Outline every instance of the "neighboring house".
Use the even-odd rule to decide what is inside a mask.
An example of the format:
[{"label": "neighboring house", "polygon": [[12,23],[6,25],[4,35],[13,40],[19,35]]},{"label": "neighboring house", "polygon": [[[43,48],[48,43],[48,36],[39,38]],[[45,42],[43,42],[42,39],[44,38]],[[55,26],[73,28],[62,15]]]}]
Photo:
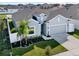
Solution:
[{"label": "neighboring house", "polygon": [[0,14],[12,14],[17,12],[19,10],[17,9],[10,9],[4,8],[0,8]]}]

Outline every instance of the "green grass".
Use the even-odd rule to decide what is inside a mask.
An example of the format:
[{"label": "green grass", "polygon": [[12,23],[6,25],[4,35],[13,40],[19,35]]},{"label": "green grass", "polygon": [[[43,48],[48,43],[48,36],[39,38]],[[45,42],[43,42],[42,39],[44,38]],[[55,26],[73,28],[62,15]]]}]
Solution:
[{"label": "green grass", "polygon": [[67,51],[67,49],[66,49],[57,42],[56,41],[52,39],[53,40],[42,41],[38,43],[34,44],[31,46],[29,47],[31,48],[15,48],[13,49],[13,53],[14,55],[18,55],[31,56],[46,56],[45,50],[46,52],[46,47],[48,46],[52,47],[51,48],[50,52],[51,50],[51,55],[54,55],[61,52]]},{"label": "green grass", "polygon": [[4,51],[0,51],[0,56],[10,56],[10,50],[2,50]]},{"label": "green grass", "polygon": [[14,57],[15,56],[20,56],[24,54],[24,53],[29,51],[33,49],[33,45],[32,44],[29,48],[28,46],[28,50],[27,48],[19,48],[21,47],[17,48],[14,48],[12,49]]},{"label": "green grass", "polygon": [[68,34],[72,35],[78,39],[79,39],[79,30],[75,29],[75,31],[71,33]]}]

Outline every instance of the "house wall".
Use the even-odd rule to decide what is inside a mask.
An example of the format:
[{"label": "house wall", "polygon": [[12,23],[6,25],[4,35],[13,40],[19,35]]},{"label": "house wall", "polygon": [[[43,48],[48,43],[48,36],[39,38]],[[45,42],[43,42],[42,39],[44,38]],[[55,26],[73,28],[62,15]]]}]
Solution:
[{"label": "house wall", "polygon": [[29,27],[34,27],[34,34],[30,34],[28,35],[29,37],[32,36],[40,36],[41,34],[41,24],[38,24],[40,23],[32,19],[29,20],[29,25],[28,23]]},{"label": "house wall", "polygon": [[72,23],[69,23],[69,28],[68,32],[74,32],[75,27],[74,26]]},{"label": "house wall", "polygon": [[19,41],[20,39],[18,41],[17,33],[15,32],[16,33],[11,33],[10,30],[10,26],[7,18],[7,23],[9,35],[10,41],[10,43],[13,43]]},{"label": "house wall", "polygon": [[77,19],[68,19],[70,20],[69,23],[74,24],[74,28],[78,29],[79,31],[79,20]]},{"label": "house wall", "polygon": [[13,43],[19,41],[21,40],[18,40],[17,33],[13,33],[9,34],[10,36],[10,43]]}]

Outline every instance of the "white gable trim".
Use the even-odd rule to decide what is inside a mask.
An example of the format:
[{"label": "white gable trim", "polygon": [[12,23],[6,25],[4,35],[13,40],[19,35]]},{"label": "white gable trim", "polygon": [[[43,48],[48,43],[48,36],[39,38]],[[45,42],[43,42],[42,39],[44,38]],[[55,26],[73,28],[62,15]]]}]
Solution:
[{"label": "white gable trim", "polygon": [[60,14],[58,14],[58,15],[48,21],[49,22],[53,19],[57,18],[58,17],[66,18],[65,20],[69,19],[67,18],[65,17]]}]

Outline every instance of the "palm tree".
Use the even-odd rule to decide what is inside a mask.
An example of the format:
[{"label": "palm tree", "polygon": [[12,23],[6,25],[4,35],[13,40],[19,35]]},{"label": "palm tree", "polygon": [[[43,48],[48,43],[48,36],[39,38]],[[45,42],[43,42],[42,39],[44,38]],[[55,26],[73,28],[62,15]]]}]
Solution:
[{"label": "palm tree", "polygon": [[[27,39],[28,32],[29,34],[28,25],[28,21],[24,20],[21,20],[19,23],[18,32],[19,37],[20,35],[20,39],[23,39],[24,37],[26,40],[26,43],[27,45],[27,41],[26,37]],[[20,40],[20,47],[22,45],[21,42],[21,40]]]}]

